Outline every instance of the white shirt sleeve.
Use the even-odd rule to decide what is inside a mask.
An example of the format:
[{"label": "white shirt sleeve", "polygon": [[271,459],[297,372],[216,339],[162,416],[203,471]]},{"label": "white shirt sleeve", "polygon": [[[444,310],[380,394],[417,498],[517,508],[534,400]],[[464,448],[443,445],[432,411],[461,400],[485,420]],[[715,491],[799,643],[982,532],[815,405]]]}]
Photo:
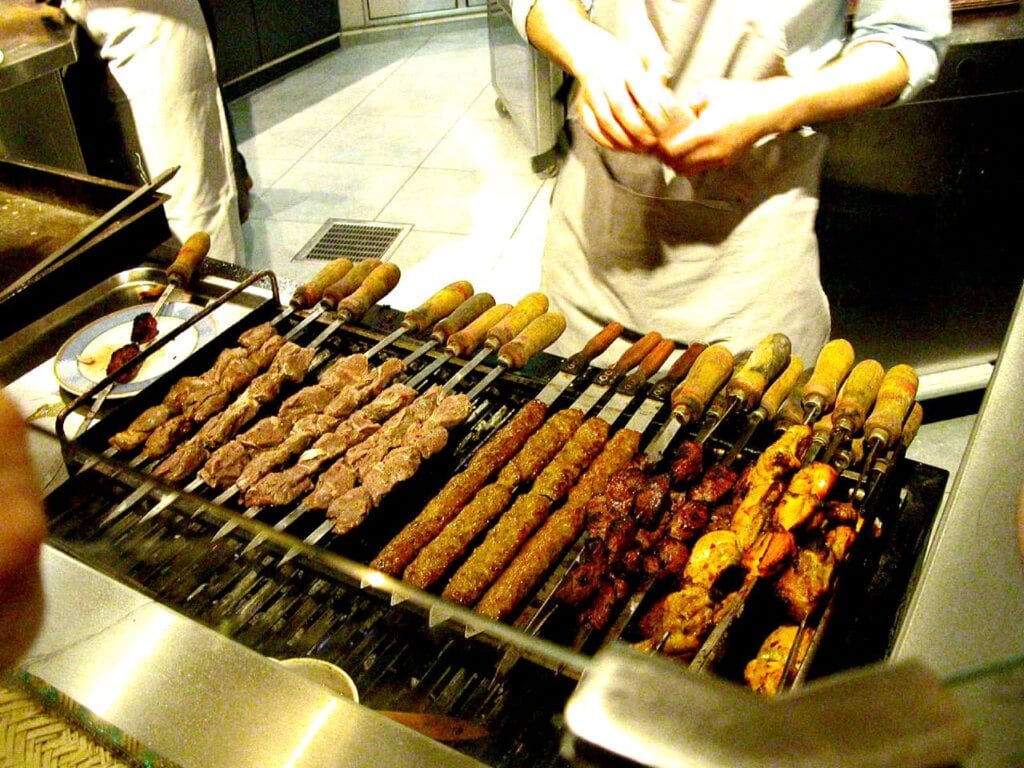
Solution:
[{"label": "white shirt sleeve", "polygon": [[[510,0],[512,15],[512,19],[515,27],[524,40],[528,39],[526,32],[526,20],[529,13],[537,0]],[[589,13],[593,0],[577,0],[582,7]]]}]

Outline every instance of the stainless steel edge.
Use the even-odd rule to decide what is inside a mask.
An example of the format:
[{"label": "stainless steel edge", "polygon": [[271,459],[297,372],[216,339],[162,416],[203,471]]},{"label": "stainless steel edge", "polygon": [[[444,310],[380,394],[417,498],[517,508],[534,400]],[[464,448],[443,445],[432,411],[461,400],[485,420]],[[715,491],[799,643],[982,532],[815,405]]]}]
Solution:
[{"label": "stainless steel edge", "polygon": [[43,557],[47,609],[43,629],[22,663],[22,668],[71,697],[82,706],[168,760],[186,768],[235,768],[277,766],[308,768],[323,766],[447,766],[468,768],[482,764],[348,700],[225,637],[153,601],[48,546]]}]

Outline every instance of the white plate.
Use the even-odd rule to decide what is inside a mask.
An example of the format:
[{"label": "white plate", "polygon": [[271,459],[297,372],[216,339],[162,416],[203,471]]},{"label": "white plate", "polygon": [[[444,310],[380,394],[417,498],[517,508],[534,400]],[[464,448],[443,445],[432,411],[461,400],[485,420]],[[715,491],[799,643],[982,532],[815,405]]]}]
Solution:
[{"label": "white plate", "polygon": [[[153,308],[153,303],[128,307],[100,318],[77,332],[61,347],[55,359],[55,375],[61,386],[73,394],[80,395],[87,392],[106,376],[106,369],[113,351],[131,342],[132,324],[136,316]],[[145,360],[136,378],[128,383],[115,385],[108,398],[130,397],[142,390],[151,380],[174,367],[215,334],[215,326],[208,316]],[[158,338],[162,337],[201,310],[193,304],[168,302],[157,319]]]}]

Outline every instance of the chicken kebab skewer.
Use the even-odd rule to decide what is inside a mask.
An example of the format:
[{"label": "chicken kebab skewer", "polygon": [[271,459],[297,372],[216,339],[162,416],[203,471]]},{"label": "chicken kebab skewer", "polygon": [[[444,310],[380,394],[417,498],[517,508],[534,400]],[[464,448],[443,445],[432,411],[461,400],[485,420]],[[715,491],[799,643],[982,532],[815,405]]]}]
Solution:
[{"label": "chicken kebab skewer", "polygon": [[[467,419],[473,406],[466,394],[452,394],[444,387],[433,385],[406,409],[391,417],[377,433],[333,458],[333,463],[317,478],[315,486],[300,504],[301,513],[313,509],[323,510],[328,518],[304,539],[304,543],[312,547],[330,533],[343,534],[358,526],[392,489],[415,474],[422,462],[446,446],[449,430]],[[466,350],[497,347],[499,364],[508,367],[525,364],[529,358],[552,343],[564,330],[564,318],[556,313],[545,312],[548,300],[541,294],[529,294],[483,334],[470,326],[466,335],[455,334],[448,344]],[[283,562],[295,556],[298,550],[292,547],[285,555]]]},{"label": "chicken kebab skewer", "polygon": [[[861,537],[864,525],[876,525],[878,520],[869,518],[874,512],[873,498],[881,485],[880,478],[872,484],[869,494],[859,497],[860,483],[859,478],[849,498],[855,512],[852,520],[842,520],[845,526],[828,531],[822,536],[824,545],[810,552],[801,564],[802,549],[797,559],[779,579],[778,590],[790,609],[790,616],[800,622],[780,679],[781,689],[785,690],[801,680],[805,664],[820,641],[819,635],[830,615],[841,571],[851,559],[851,549]],[[865,433],[875,437],[889,454],[883,458],[885,468],[891,467],[898,453],[903,454],[915,437],[923,416],[923,409],[915,401],[919,381],[916,371],[908,365],[897,365],[887,371],[870,414],[865,422]],[[798,661],[796,651],[802,647],[812,619],[825,598],[829,605],[819,618],[806,652]],[[869,463],[874,465],[874,458],[869,455],[860,476],[864,478]]]},{"label": "chicken kebab skewer", "polygon": [[[802,683],[834,610],[841,572],[854,560],[855,547],[862,541],[861,530],[869,521],[849,502],[834,502],[816,527],[816,536],[799,552],[795,561],[778,579],[775,586],[777,594],[788,607],[790,617],[800,624],[786,623],[774,629],[763,641],[755,657],[746,664],[743,675],[748,685],[757,692],[771,696]],[[923,412],[919,404],[915,404],[904,423],[900,438],[887,452],[883,460],[894,461],[912,441],[920,424]],[[876,484],[863,499],[863,510],[871,510],[874,492],[879,488]]]},{"label": "chicken kebab skewer", "polygon": [[[378,405],[368,411],[382,421],[401,400],[400,391],[388,387],[403,374],[408,359],[389,358],[377,367],[370,368],[369,360],[382,347],[378,344],[366,352],[337,358],[320,377],[317,383],[304,387],[283,402],[275,415],[264,417],[252,427],[212,451],[185,490],[193,493],[204,484],[223,491],[212,503],[223,504],[239,491],[249,488],[261,478],[303,451],[314,441],[334,430],[356,411],[387,390],[390,394],[382,400],[393,405]],[[392,336],[426,328],[436,320],[434,334],[452,333],[464,326],[495,304],[491,294],[472,295],[472,285],[461,280],[440,290],[418,308],[409,312]],[[161,501],[147,516],[159,511],[167,504]]]},{"label": "chicken kebab skewer", "polygon": [[[726,598],[727,608],[705,640],[691,663],[691,669],[702,670],[721,654],[729,630],[742,613],[755,586],[764,578],[775,575],[797,553],[793,533],[829,495],[838,477],[838,470],[829,463],[813,461],[813,441],[806,449],[799,469],[770,513],[766,504],[741,502],[733,516],[732,529],[736,536],[736,545],[746,576],[741,587]],[[863,424],[865,415],[875,402],[881,381],[878,371],[880,366],[876,361],[867,360],[854,366],[838,394],[833,414],[845,424]]]},{"label": "chicken kebab skewer", "polygon": [[[315,368],[314,361],[319,345],[315,342],[303,347],[284,339],[271,329],[265,344],[277,347],[265,372],[254,377],[240,376],[246,383],[238,396],[228,404],[231,393],[204,399],[202,411],[175,422],[176,417],[156,429],[147,439],[142,456],[157,458],[171,454],[156,465],[153,471],[157,478],[166,482],[180,482],[195,472],[208,456],[210,451],[229,439],[267,404],[275,400],[286,383],[298,384]],[[375,268],[356,284],[353,275],[360,278],[361,272],[354,267],[327,291],[342,285],[345,290],[353,288],[338,305],[338,315],[350,321],[362,316],[374,304],[394,288],[400,276],[398,268],[388,262]],[[104,522],[109,522],[122,514],[136,502],[152,491],[153,483],[147,482],[109,512]],[[243,368],[252,368],[250,359],[239,361]],[[195,435],[185,440],[197,424],[202,424]],[[206,381],[211,386],[216,388],[216,384]]]}]

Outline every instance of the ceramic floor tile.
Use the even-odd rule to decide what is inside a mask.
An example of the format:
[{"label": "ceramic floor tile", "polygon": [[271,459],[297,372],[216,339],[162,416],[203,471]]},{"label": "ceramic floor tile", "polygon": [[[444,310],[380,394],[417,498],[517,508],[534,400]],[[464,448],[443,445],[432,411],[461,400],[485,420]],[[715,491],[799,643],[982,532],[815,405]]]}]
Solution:
[{"label": "ceramic floor tile", "polygon": [[495,174],[467,171],[456,171],[424,168],[416,171],[381,213],[381,220],[412,223],[419,229],[461,234],[484,233],[490,237],[510,237],[533,199],[542,181],[531,175]]},{"label": "ceramic floor tile", "polygon": [[477,119],[466,116],[460,119],[444,137],[423,163],[424,167],[518,173],[531,173],[531,152],[519,136],[511,122],[499,119]]},{"label": "ceramic floor tile", "polygon": [[[279,278],[293,279],[293,273],[297,273],[301,280],[316,273],[318,262],[292,262],[293,258],[309,241],[322,226],[322,222],[306,222],[280,221],[271,219],[251,218],[241,227],[247,248],[247,257],[245,266],[255,270],[272,269]],[[310,275],[304,274],[307,264],[312,264]]]},{"label": "ceramic floor tile", "polygon": [[254,183],[253,194],[257,195],[261,194],[274,184],[290,169],[295,165],[295,160],[268,157],[259,152],[242,152],[248,172]]},{"label": "ceramic floor tile", "polygon": [[330,218],[373,220],[395,195],[411,174],[411,169],[400,167],[299,161],[269,188],[253,198],[252,216],[258,218],[271,218],[292,221],[309,221],[322,223]]},{"label": "ceramic floor tile", "polygon": [[347,116],[332,130],[327,133],[305,156],[304,160],[316,160],[416,167],[428,156],[451,128],[451,120],[430,116],[411,115],[398,118],[394,116],[374,113],[359,113]]},{"label": "ceramic floor tile", "polygon": [[423,80],[407,73],[400,77],[394,75],[386,80],[355,107],[353,113],[366,112],[396,115],[430,115],[455,121],[471,106],[485,86],[481,83],[464,80],[449,81],[443,80]]}]

